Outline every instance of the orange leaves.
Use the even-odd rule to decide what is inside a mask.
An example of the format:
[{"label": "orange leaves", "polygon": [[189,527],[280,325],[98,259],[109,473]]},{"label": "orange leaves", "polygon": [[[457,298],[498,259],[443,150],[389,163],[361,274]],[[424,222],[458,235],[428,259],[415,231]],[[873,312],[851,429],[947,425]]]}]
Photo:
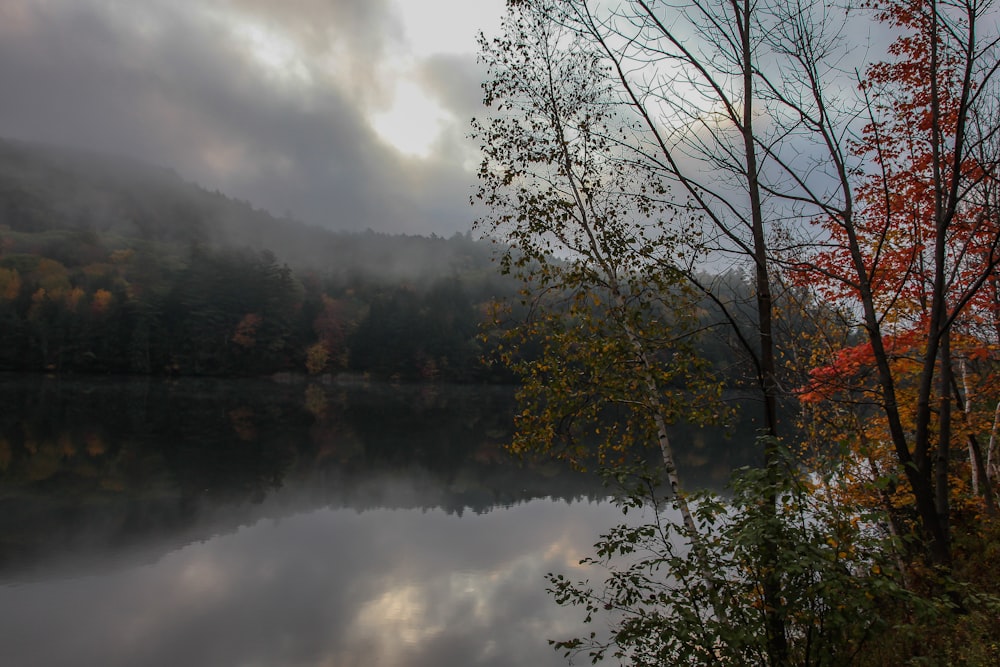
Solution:
[{"label": "orange leaves", "polygon": [[238,345],[246,349],[253,348],[256,344],[256,332],[263,320],[261,316],[255,313],[247,313],[241,320],[237,326],[231,340]]},{"label": "orange leaves", "polygon": [[[929,0],[873,0],[867,4],[879,20],[897,31],[887,59],[868,68],[861,86],[869,105],[869,121],[851,151],[862,160],[853,212],[815,221],[829,233],[829,244],[794,266],[796,284],[812,286],[820,297],[834,302],[843,312],[863,313],[868,343],[833,350],[813,368],[797,396],[812,406],[829,399],[880,407],[883,412],[899,412],[893,432],[898,452],[906,448],[906,423],[920,404],[924,408],[918,420],[923,450],[930,446],[934,418],[927,407],[933,399],[930,380],[947,361],[937,345],[950,336],[953,356],[985,361],[999,340],[1000,294],[995,278],[1000,222],[995,205],[995,166],[978,160],[965,133],[977,131],[968,104],[981,84],[975,80],[977,48],[969,29],[977,17],[951,5],[934,4]],[[885,346],[885,359],[876,359],[872,344]],[[923,387],[916,393],[918,377]]]},{"label": "orange leaves", "polygon": [[[834,352],[829,363],[810,369],[808,383],[797,390],[798,399],[805,403],[816,403],[821,401],[844,397],[845,393],[856,390],[865,386],[864,378],[870,375],[876,362],[875,353],[871,342],[867,341],[856,345],[842,348]],[[888,356],[897,371],[915,371],[915,359],[919,353],[920,342],[923,332],[917,329],[911,329],[896,335],[882,337],[883,345]]]},{"label": "orange leaves", "polygon": [[975,344],[968,349],[967,354],[969,359],[973,361],[983,361],[997,354],[998,350],[998,346],[994,344]]},{"label": "orange leaves", "polygon": [[967,102],[979,84],[964,77],[975,49],[965,48],[960,38],[974,18],[949,7],[932,6],[929,0],[874,0],[868,4],[879,20],[897,29],[898,36],[889,49],[890,59],[869,66],[861,85],[869,104],[869,121],[851,150],[866,166],[855,193],[857,206],[850,217],[831,217],[815,221],[829,233],[831,243],[797,267],[799,284],[814,285],[824,297],[858,301],[867,282],[879,317],[890,323],[904,322],[912,325],[927,315],[943,276],[952,304],[972,295],[973,301],[986,302],[973,293],[980,290],[979,280],[994,261],[1000,223],[988,201],[990,195],[978,193],[974,186],[991,187],[989,176],[995,169],[980,161],[962,141],[971,129]]},{"label": "orange leaves", "polygon": [[19,273],[16,269],[9,269],[0,267],[0,299],[7,301],[12,301],[17,298],[20,292],[22,283]]},{"label": "orange leaves", "polygon": [[91,311],[96,315],[102,315],[107,313],[114,298],[114,297],[110,291],[103,289],[98,289],[93,295],[91,302]]}]

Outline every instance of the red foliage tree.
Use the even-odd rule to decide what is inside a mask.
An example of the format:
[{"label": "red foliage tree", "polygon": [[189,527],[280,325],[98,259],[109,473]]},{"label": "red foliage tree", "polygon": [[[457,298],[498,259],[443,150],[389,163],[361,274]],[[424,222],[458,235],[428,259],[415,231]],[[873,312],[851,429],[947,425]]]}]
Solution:
[{"label": "red foliage tree", "polygon": [[854,206],[821,220],[831,242],[806,260],[793,264],[796,281],[815,286],[822,297],[861,315],[866,341],[851,349],[832,350],[827,363],[814,370],[801,398],[808,400],[830,398],[860,387],[860,378],[875,378],[863,387],[863,393],[878,404],[886,420],[885,442],[890,443],[911,490],[933,563],[949,564],[949,479],[954,401],[965,407],[955,383],[953,341],[960,334],[965,355],[979,355],[997,344],[998,305],[996,266],[1000,262],[995,121],[996,37],[981,41],[978,31],[985,9],[977,4],[944,3],[933,0],[873,0],[870,6],[878,20],[899,35],[889,49],[889,60],[870,66],[861,84],[870,118],[853,150],[867,167],[854,194]]}]

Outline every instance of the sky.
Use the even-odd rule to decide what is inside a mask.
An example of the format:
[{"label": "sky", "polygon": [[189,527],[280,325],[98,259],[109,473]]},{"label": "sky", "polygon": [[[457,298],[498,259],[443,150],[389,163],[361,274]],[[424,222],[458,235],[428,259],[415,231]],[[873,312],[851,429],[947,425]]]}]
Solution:
[{"label": "sky", "polygon": [[176,170],[183,178],[281,215],[334,229],[447,235],[470,230],[474,214],[469,205],[479,155],[468,137],[470,119],[482,111],[476,33],[498,29],[504,0],[2,0],[0,6],[0,138],[44,142],[131,157]]}]

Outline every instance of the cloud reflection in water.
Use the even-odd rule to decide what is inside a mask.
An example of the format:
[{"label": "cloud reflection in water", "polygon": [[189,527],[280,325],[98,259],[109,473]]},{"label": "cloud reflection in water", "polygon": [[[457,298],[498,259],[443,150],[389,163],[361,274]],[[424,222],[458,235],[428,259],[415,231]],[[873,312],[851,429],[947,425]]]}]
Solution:
[{"label": "cloud reflection in water", "polygon": [[281,519],[263,519],[235,531],[171,551],[153,564],[129,567],[104,575],[8,586],[0,597],[0,630],[7,665],[304,665],[412,667],[427,665],[565,665],[544,640],[569,635],[579,620],[573,611],[559,608],[545,592],[544,573],[572,569],[600,531],[618,518],[617,510],[605,503],[534,500],[513,507],[459,517],[440,510],[380,509],[361,512],[349,509],[319,509]]},{"label": "cloud reflection in water", "polygon": [[[331,390],[319,414],[303,406],[304,386],[263,381],[59,379],[0,377],[0,440],[10,454],[0,482],[0,655],[5,666],[258,666],[409,667],[449,665],[564,665],[545,640],[577,635],[582,613],[558,607],[545,591],[547,572],[570,573],[602,532],[622,518],[610,502],[566,500],[606,496],[597,481],[548,462],[521,466],[500,451],[514,409],[508,388],[369,386]],[[689,455],[704,457],[709,482],[731,462],[733,450],[721,437],[693,434]]]}]

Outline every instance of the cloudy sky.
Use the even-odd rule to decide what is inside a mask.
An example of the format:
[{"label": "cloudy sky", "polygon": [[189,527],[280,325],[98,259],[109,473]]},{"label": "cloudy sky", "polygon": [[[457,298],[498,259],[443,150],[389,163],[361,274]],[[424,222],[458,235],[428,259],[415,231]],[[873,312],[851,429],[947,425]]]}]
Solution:
[{"label": "cloudy sky", "polygon": [[480,112],[480,71],[476,64],[476,32],[497,30],[504,0],[2,0],[0,8],[0,137],[60,144],[130,156],[178,170],[183,177],[275,212],[333,228],[447,235],[470,228],[472,214],[467,200],[474,184],[475,149],[466,138],[470,118]]}]

